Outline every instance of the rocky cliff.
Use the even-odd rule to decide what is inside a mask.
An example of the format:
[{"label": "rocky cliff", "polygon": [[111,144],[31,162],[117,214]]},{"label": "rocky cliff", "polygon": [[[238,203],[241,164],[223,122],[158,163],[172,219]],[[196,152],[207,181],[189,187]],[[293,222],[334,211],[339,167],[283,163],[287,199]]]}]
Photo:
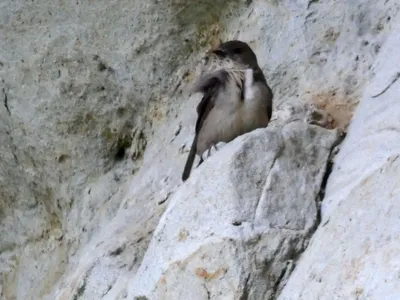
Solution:
[{"label": "rocky cliff", "polygon": [[[0,299],[8,299],[290,299],[397,299],[400,294],[400,223],[399,158],[400,152],[400,68],[400,3],[395,0],[313,1],[149,1],[96,1],[2,0],[0,7]],[[273,119],[268,128],[256,130],[240,137],[222,147],[194,171],[187,182],[181,183],[181,174],[193,135],[199,95],[188,95],[187,88],[197,75],[203,53],[221,40],[234,38],[248,42],[254,50],[275,96]]]}]

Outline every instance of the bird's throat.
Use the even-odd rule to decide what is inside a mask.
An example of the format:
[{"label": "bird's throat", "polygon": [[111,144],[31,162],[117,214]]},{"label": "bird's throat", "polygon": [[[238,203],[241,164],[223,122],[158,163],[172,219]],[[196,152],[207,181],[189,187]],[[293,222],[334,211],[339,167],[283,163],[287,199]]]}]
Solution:
[{"label": "bird's throat", "polygon": [[249,68],[245,70],[245,76],[244,93],[244,97],[245,101],[249,101],[253,99],[254,98],[253,79],[253,69]]}]

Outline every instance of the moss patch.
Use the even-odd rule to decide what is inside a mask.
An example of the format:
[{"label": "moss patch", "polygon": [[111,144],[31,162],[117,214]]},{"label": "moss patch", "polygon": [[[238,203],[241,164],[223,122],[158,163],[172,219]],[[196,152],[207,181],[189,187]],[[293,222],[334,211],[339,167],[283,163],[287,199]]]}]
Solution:
[{"label": "moss patch", "polygon": [[113,140],[115,135],[109,127],[107,127],[102,131],[101,136],[107,141],[111,141]]},{"label": "moss patch", "polygon": [[241,4],[244,5],[242,2],[237,0],[225,1],[219,0],[221,1],[202,1],[201,3],[191,4],[176,5],[175,9],[177,10],[176,16],[177,22],[181,28],[187,28],[187,32],[191,31],[194,33],[185,39],[185,49],[188,53],[195,52],[205,48],[212,48],[218,45],[221,41],[223,34],[226,30],[222,20],[224,20],[231,16],[232,12],[237,11]]}]

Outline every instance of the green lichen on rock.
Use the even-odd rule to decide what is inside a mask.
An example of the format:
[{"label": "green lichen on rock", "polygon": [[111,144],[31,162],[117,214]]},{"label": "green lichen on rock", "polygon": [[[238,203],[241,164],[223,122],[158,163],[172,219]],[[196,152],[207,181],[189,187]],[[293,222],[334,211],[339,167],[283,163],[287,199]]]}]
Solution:
[{"label": "green lichen on rock", "polygon": [[196,25],[195,40],[195,50],[199,50],[203,48],[217,46],[215,45],[220,39],[220,34],[224,31],[224,27],[221,23],[218,15],[211,14],[210,19],[211,22],[207,23],[200,23]]},{"label": "green lichen on rock", "polygon": [[109,127],[107,127],[102,131],[101,136],[107,141],[111,141],[113,140],[115,135]]}]

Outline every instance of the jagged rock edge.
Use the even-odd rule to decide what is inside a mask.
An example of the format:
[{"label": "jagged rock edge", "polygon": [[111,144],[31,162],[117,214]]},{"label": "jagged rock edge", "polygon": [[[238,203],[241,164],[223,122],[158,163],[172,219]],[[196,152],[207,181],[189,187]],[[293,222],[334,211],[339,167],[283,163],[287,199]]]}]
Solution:
[{"label": "jagged rock edge", "polygon": [[315,199],[316,204],[317,208],[317,218],[315,224],[305,236],[304,239],[306,243],[303,249],[294,254],[291,258],[286,261],[286,266],[282,270],[281,274],[277,280],[273,288],[274,292],[272,296],[267,300],[275,300],[279,298],[281,292],[284,288],[296,266],[296,264],[299,258],[307,249],[309,245],[309,242],[320,225],[321,223],[321,204],[325,196],[325,190],[327,182],[332,171],[335,156],[337,155],[337,151],[335,151],[340,145],[346,137],[347,132],[337,132],[336,139],[330,148],[328,158],[325,165],[325,169],[324,174],[322,178],[320,189]]}]

